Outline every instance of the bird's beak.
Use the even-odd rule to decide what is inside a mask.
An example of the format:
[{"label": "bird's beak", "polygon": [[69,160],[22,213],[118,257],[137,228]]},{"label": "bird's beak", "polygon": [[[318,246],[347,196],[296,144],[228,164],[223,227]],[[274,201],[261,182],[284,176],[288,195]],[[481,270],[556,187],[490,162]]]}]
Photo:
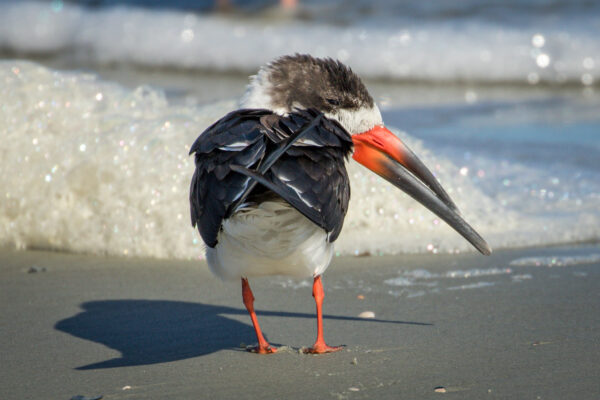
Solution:
[{"label": "bird's beak", "polygon": [[384,126],[380,125],[368,131],[353,135],[352,139],[355,147],[353,157],[357,161],[405,192],[449,224],[454,229],[459,233],[484,255],[491,255],[491,249],[485,241],[463,218],[455,205],[440,184],[429,170],[405,144]]}]

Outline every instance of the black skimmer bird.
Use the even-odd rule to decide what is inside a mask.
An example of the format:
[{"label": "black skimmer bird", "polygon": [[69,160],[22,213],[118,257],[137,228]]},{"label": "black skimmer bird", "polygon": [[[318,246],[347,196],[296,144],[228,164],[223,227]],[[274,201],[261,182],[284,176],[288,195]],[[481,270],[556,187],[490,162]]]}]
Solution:
[{"label": "black skimmer bird", "polygon": [[322,306],[324,295],[321,278],[331,261],[334,243],[341,231],[350,198],[350,183],[345,164],[349,156],[395,185],[443,219],[483,254],[489,255],[492,251],[485,241],[461,216],[456,206],[434,176],[406,145],[383,125],[380,111],[361,80],[350,68],[335,60],[314,58],[308,55],[283,56],[261,68],[251,81],[241,103],[241,108],[226,115],[204,131],[191,147],[190,154],[195,154],[196,169],[191,182],[190,199],[192,225],[197,227],[206,246],[206,257],[211,271],[222,279],[241,279],[243,301],[251,317],[258,341],[257,353],[272,353],[277,350],[264,339],[253,307],[254,297],[248,282],[249,277],[279,275],[314,278],[313,290],[317,311],[317,340],[307,352],[324,353],[339,350],[326,344],[323,337]]}]

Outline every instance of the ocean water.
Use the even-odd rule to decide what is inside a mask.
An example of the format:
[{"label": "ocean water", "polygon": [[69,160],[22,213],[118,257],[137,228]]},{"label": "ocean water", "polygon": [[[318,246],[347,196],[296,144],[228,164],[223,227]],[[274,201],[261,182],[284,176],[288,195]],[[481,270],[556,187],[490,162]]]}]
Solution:
[{"label": "ocean water", "polygon": [[[251,17],[214,15],[181,2],[167,9],[146,2],[70,2],[57,1],[42,3],[0,3],[0,131],[0,245],[107,254],[178,258],[203,258],[201,239],[189,223],[188,189],[194,162],[187,154],[190,144],[208,125],[236,107],[236,95],[243,91],[244,76],[272,57],[298,50],[340,58],[366,77],[388,125],[424,160],[449,192],[468,221],[496,248],[599,241],[600,237],[600,99],[597,92],[600,70],[597,6],[584,2],[559,2],[547,9],[543,2],[513,2],[487,7],[475,1],[429,7],[409,3],[375,2],[363,19],[361,1],[342,12],[335,3],[306,2],[302,17],[283,16],[257,2]],[[352,184],[350,210],[336,248],[339,255],[472,251],[467,242],[427,210],[352,160],[348,166]]]},{"label": "ocean water", "polygon": [[72,2],[54,0],[44,2],[10,1],[0,2],[0,50],[14,54],[52,56],[67,60],[97,64],[127,63],[151,67],[253,72],[261,65],[283,54],[298,52],[334,57],[351,65],[362,76],[408,81],[467,82],[570,83],[592,85],[600,79],[600,44],[597,33],[600,29],[600,6],[597,2],[561,0],[550,2],[535,0],[518,0],[489,2],[482,0],[425,3],[421,2],[367,1],[302,1],[298,16],[267,7],[270,2],[250,2],[258,11],[225,15],[197,12],[208,10],[213,2],[163,2],[148,0],[113,1],[103,0]]}]

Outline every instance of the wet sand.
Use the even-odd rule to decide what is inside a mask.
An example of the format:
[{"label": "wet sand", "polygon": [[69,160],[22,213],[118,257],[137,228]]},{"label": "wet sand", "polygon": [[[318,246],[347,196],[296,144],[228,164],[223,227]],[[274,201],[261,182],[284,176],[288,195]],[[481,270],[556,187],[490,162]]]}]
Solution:
[{"label": "wet sand", "polygon": [[[577,256],[600,253],[599,246],[501,250],[486,258],[475,254],[337,258],[325,275],[325,337],[330,345],[346,344],[342,352],[317,356],[300,354],[298,350],[313,343],[316,327],[310,281],[293,281],[283,278],[251,280],[261,324],[271,344],[285,346],[278,354],[262,356],[246,352],[239,345],[254,343],[255,337],[244,308],[238,283],[223,283],[211,275],[203,262],[129,259],[30,251],[0,250],[0,361],[0,399],[68,399],[76,395],[114,399],[220,399],[249,398],[272,399],[442,398],[463,399],[594,399],[600,395],[600,262],[594,260],[569,266],[509,266],[510,260],[533,256]],[[357,318],[364,310],[375,312],[375,319]]]}]

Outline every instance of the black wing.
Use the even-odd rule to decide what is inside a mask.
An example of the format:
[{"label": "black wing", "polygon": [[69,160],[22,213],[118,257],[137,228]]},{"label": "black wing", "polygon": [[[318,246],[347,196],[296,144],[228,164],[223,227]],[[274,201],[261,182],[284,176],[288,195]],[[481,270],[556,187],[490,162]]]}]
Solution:
[{"label": "black wing", "polygon": [[[314,110],[299,110],[284,117],[263,109],[244,109],[230,113],[205,130],[193,144],[189,154],[195,153],[196,169],[191,183],[190,200],[192,225],[197,226],[204,242],[212,248],[217,244],[217,238],[223,219],[228,218],[245,198],[251,199],[268,190],[280,196],[313,222],[329,233],[329,240],[334,241],[340,233],[350,197],[349,181],[344,162],[352,147],[351,136],[335,121],[329,120]],[[257,184],[262,179],[264,184]]]}]

